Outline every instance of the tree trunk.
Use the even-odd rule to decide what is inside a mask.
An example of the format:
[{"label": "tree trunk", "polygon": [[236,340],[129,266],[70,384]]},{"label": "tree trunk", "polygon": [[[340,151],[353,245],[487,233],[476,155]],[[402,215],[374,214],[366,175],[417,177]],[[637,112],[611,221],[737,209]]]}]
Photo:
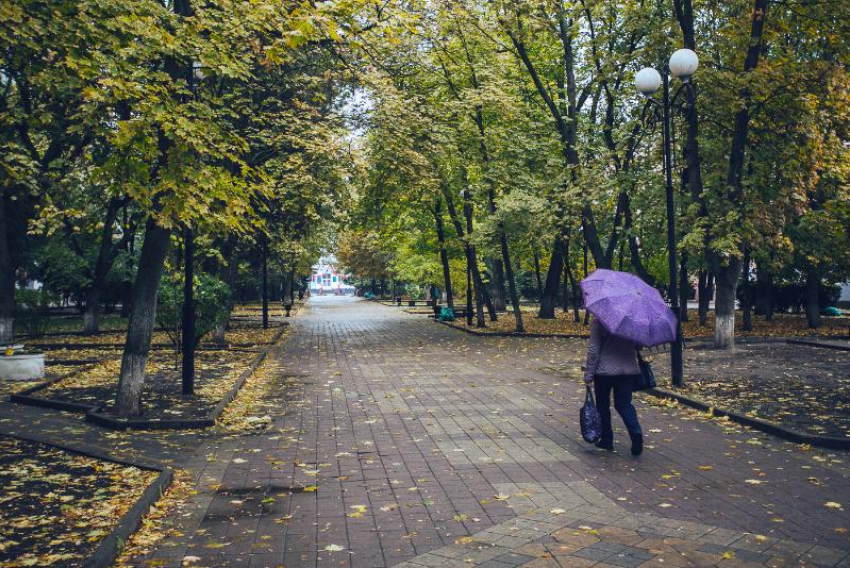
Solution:
[{"label": "tree trunk", "polygon": [[755,315],[759,316],[763,316],[767,313],[766,302],[765,278],[766,276],[762,264],[758,263],[756,267],[755,298],[754,305],[753,307]]},{"label": "tree trunk", "polygon": [[[122,285],[122,304],[120,317],[125,318],[129,318],[131,312],[133,283],[131,279],[129,277]],[[131,273],[133,269],[133,259],[135,252],[135,228],[133,228],[126,244],[125,249],[127,253],[128,263],[128,273]]]},{"label": "tree trunk", "polygon": [[560,239],[556,238],[554,242],[545,284],[545,287],[541,298],[538,318],[543,319],[554,319],[558,293],[560,286],[560,276],[563,264],[562,244]]},{"label": "tree trunk", "polygon": [[728,266],[720,266],[715,271],[716,292],[715,307],[714,347],[720,349],[734,349],[735,315],[735,301],[742,263],[741,259],[732,257],[729,262]]},{"label": "tree trunk", "polygon": [[492,259],[492,277],[491,284],[493,292],[491,298],[494,308],[497,312],[505,312],[507,308],[504,280],[505,280],[505,272],[503,264],[504,261],[499,259]]},{"label": "tree trunk", "polygon": [[744,331],[752,331],[752,299],[749,278],[750,280],[750,250],[746,247],[744,254],[742,276],[741,282],[743,286],[741,308],[742,306],[742,319]]},{"label": "tree trunk", "polygon": [[566,264],[568,263],[564,262],[564,266],[563,275],[561,286],[561,307],[563,312],[565,313],[569,311],[569,278]]},{"label": "tree trunk", "polygon": [[710,303],[714,294],[714,278],[712,273],[707,270],[701,270],[699,277],[699,296],[698,300],[699,304],[698,310],[699,318],[699,325],[704,328],[707,324],[707,317],[709,310]]},{"label": "tree trunk", "polygon": [[567,277],[569,281],[572,292],[572,303],[574,318],[575,323],[581,322],[580,309],[581,304],[579,287],[573,274],[570,259],[570,254],[571,240],[569,232],[568,232],[565,238],[564,249],[564,254],[563,261]]},{"label": "tree trunk", "polygon": [[466,252],[467,265],[466,270],[466,307],[465,311],[466,315],[466,322],[467,326],[472,326],[472,287],[471,266],[469,260],[469,252],[467,247]]},{"label": "tree trunk", "polygon": [[581,319],[580,309],[581,305],[581,296],[580,289],[571,269],[568,259],[565,259],[565,264],[572,291],[572,305],[574,318],[574,322],[579,323]]},{"label": "tree trunk", "polygon": [[102,283],[93,282],[86,296],[85,309],[83,319],[83,334],[90,335],[96,334],[99,330],[99,320],[101,308],[101,295]]},{"label": "tree trunk", "polygon": [[145,369],[149,351],[155,318],[158,289],[164,262],[170,243],[170,231],[157,225],[152,219],[147,222],[146,232],[133,289],[132,307],[120,372],[116,404],[118,416],[123,418],[138,417],[142,411],[141,401],[145,375]]},{"label": "tree trunk", "polygon": [[238,258],[234,251],[234,245],[229,238],[222,247],[226,264],[220,266],[219,271],[220,277],[227,285],[230,292],[228,297],[226,314],[222,321],[215,326],[212,332],[211,340],[218,345],[227,345],[226,334],[228,324],[234,303],[233,292],[238,271]]},{"label": "tree trunk", "polygon": [[448,253],[446,249],[445,238],[445,233],[441,208],[443,199],[437,198],[433,211],[435,219],[437,236],[440,249],[440,256],[446,293],[446,300],[448,307],[454,309],[453,296],[453,291]]},{"label": "tree trunk", "polygon": [[289,271],[286,271],[283,276],[283,284],[281,298],[281,302],[284,304],[288,303],[292,303],[291,299],[293,287],[292,277]]},{"label": "tree trunk", "polygon": [[520,333],[524,332],[524,328],[522,316],[519,303],[519,297],[517,293],[514,274],[510,258],[508,244],[503,224],[499,223],[498,227],[500,244],[502,256],[502,260],[505,268],[509,286],[509,291],[516,322],[516,332]]},{"label": "tree trunk", "polygon": [[184,268],[182,324],[181,335],[183,339],[182,362],[182,395],[194,395],[195,371],[195,352],[199,338],[197,334],[195,296],[194,292],[195,242],[194,228],[185,227],[183,232],[184,248]]},{"label": "tree trunk", "polygon": [[[99,322],[103,289],[118,253],[130,239],[129,233],[124,235],[121,242],[117,243],[113,242],[114,227],[122,208],[122,199],[112,198],[109,203],[101,231],[97,257],[93,269],[87,271],[92,281],[86,295],[84,318],[84,333],[88,335],[97,333],[99,329]],[[87,260],[85,250],[77,243],[76,236],[72,232],[68,235],[72,248],[83,261]],[[126,231],[126,212],[125,208],[125,221],[124,226]]]},{"label": "tree trunk", "polygon": [[473,288],[476,312],[476,323],[477,327],[482,328],[486,326],[484,318],[483,299],[486,293],[477,265],[477,259],[475,247],[471,245],[467,245],[467,259],[473,279]]},{"label": "tree trunk", "polygon": [[533,259],[535,275],[537,291],[537,295],[538,301],[542,298],[543,292],[543,287],[540,269],[540,265],[538,252],[536,246],[532,244]]},{"label": "tree trunk", "polygon": [[263,235],[262,252],[261,280],[262,310],[262,327],[267,330],[269,323],[269,318],[268,303],[269,299],[268,292],[268,281],[267,258],[268,255],[267,238]]},{"label": "tree trunk", "polygon": [[[588,274],[588,243],[586,238],[583,244],[583,278],[587,278]],[[588,325],[589,321],[590,312],[587,310],[585,310],[584,319],[584,325]]]},{"label": "tree trunk", "polygon": [[689,321],[688,316],[688,303],[691,293],[691,286],[688,278],[687,263],[688,257],[687,252],[683,251],[681,255],[679,287],[680,315],[680,321],[685,322]]},{"label": "tree trunk", "polygon": [[[736,287],[740,277],[741,259],[733,255],[727,266],[722,266],[714,251],[708,251],[714,269],[717,285],[717,292],[715,328],[715,348],[734,348],[734,304]],[[740,108],[735,114],[726,184],[730,190],[729,201],[742,207],[743,191],[742,180],[746,146],[749,128],[751,93],[750,87],[746,83],[739,91],[741,101]],[[750,74],[758,65],[762,47],[762,39],[769,0],[754,0],[753,10],[751,14],[751,30],[743,72]]]},{"label": "tree trunk", "polygon": [[5,191],[0,190],[0,345],[12,343],[13,339],[14,312],[15,306],[14,298],[15,292],[15,268],[13,264],[9,242],[10,223],[6,220],[6,200]]},{"label": "tree trunk", "polygon": [[773,275],[769,273],[765,284],[766,304],[765,317],[766,321],[772,321],[773,317],[775,304],[774,301],[774,294]]},{"label": "tree trunk", "polygon": [[452,200],[445,187],[443,192],[451,219],[454,225],[459,238],[464,241],[465,250],[468,266],[476,292],[486,306],[490,317],[491,321],[497,321],[497,315],[493,305],[486,291],[477,263],[477,256],[475,247],[465,239],[465,234],[471,237],[472,227],[472,204],[465,200],[464,207],[464,215],[466,222],[467,229],[465,233]]},{"label": "tree trunk", "polygon": [[805,297],[806,315],[809,328],[816,329],[820,327],[820,317],[819,294],[821,280],[819,272],[813,268],[808,268],[806,272]]}]

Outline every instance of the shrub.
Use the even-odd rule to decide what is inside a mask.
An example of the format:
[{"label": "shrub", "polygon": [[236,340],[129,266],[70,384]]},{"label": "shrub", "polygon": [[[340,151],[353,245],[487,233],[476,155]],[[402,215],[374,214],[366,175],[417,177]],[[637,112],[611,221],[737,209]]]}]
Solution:
[{"label": "shrub", "polygon": [[[224,282],[210,275],[201,273],[195,275],[194,294],[196,321],[196,330],[195,345],[228,316],[228,309],[230,290]],[[183,340],[181,336],[183,301],[183,275],[165,275],[161,281],[158,296],[156,318],[157,324],[165,329],[178,352],[182,350]]]},{"label": "shrub", "polygon": [[54,295],[44,290],[24,289],[17,289],[15,293],[15,323],[16,331],[23,335],[29,335],[37,337],[43,336],[47,331],[49,324],[49,307],[56,299]]}]

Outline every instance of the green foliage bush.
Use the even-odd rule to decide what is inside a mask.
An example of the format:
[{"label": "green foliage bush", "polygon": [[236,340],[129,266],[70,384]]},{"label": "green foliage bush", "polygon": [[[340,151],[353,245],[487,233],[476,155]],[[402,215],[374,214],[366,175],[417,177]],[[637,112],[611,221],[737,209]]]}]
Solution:
[{"label": "green foliage bush", "polygon": [[43,336],[47,331],[49,324],[49,306],[58,299],[52,294],[44,290],[24,289],[17,289],[15,293],[15,322],[16,332],[22,335],[29,335],[37,337]]},{"label": "green foliage bush", "polygon": [[[217,278],[207,274],[195,274],[194,291],[196,322],[196,330],[195,345],[218,324],[228,317],[230,290],[224,282]],[[183,340],[181,336],[183,301],[183,275],[167,275],[161,280],[158,296],[156,318],[157,324],[165,329],[178,352],[182,350]]]}]

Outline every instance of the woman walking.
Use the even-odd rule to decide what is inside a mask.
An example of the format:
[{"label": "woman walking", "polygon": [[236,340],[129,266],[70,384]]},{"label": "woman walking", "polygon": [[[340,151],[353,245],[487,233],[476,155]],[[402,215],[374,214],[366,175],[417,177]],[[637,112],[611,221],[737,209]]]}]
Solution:
[{"label": "woman walking", "polygon": [[602,449],[613,451],[613,434],[610,404],[612,390],[614,397],[614,407],[623,420],[632,442],[631,449],[632,455],[637,456],[643,452],[643,437],[636,411],[632,403],[632,395],[635,383],[640,378],[640,370],[637,359],[637,346],[631,341],[614,335],[605,330],[596,317],[591,325],[584,379],[586,383],[593,383],[596,403],[602,422],[601,439],[594,445]]}]

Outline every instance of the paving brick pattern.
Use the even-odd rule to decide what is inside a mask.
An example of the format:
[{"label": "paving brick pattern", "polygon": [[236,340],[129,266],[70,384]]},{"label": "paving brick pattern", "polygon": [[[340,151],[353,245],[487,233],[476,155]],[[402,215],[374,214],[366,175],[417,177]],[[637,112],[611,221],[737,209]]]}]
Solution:
[{"label": "paving brick pattern", "polygon": [[584,394],[579,371],[584,351],[583,340],[472,337],[387,305],[335,298],[317,298],[293,321],[294,335],[270,359],[280,392],[272,410],[273,426],[261,434],[207,442],[188,462],[199,492],[175,520],[181,534],[165,541],[138,565],[180,566],[185,560],[195,566],[363,566],[706,566],[803,565],[848,566],[850,514],[849,454],[812,451],[678,409],[638,404],[647,439],[645,455],[636,459],[628,455],[627,438],[619,431],[615,453],[597,452],[581,440],[576,417]]}]

